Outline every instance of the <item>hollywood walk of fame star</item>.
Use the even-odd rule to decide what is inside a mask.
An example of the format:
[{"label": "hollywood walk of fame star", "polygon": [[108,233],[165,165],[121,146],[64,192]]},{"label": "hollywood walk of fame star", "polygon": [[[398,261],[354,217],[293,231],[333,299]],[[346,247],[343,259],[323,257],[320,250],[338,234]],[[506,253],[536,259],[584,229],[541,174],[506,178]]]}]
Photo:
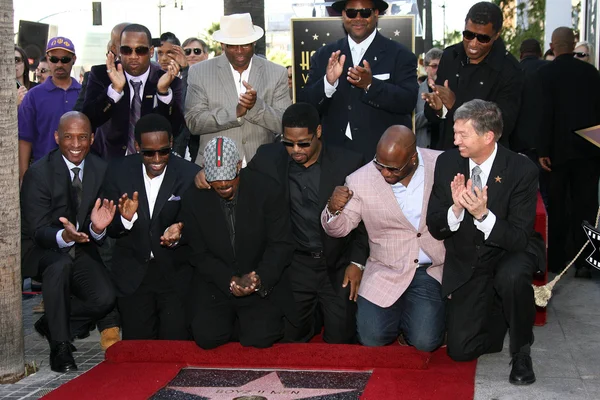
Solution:
[{"label": "hollywood walk of fame star", "polygon": [[502,183],[501,180],[502,182],[502,178],[499,176],[497,176],[494,178],[496,183]]},{"label": "hollywood walk of fame star", "polygon": [[249,396],[253,395],[266,397],[270,400],[287,400],[302,399],[339,393],[349,392],[356,389],[324,389],[302,388],[290,388],[283,386],[276,372],[272,372],[264,376],[239,387],[189,387],[167,386],[168,389],[174,390],[199,396],[206,397],[211,400],[230,400],[234,397],[243,396]]},{"label": "hollywood walk of fame star", "polygon": [[313,34],[313,40],[318,40],[318,36],[319,37],[316,33],[314,36]]},{"label": "hollywood walk of fame star", "polygon": [[399,30],[395,30],[394,32],[394,36],[399,36],[400,35],[400,31]]},{"label": "hollywood walk of fame star", "polygon": [[600,270],[600,255],[598,254],[598,250],[600,247],[600,233],[597,228],[595,228],[590,224],[584,221],[583,226],[585,232],[588,237],[589,242],[591,243],[594,250],[586,259],[589,264],[595,268]]}]

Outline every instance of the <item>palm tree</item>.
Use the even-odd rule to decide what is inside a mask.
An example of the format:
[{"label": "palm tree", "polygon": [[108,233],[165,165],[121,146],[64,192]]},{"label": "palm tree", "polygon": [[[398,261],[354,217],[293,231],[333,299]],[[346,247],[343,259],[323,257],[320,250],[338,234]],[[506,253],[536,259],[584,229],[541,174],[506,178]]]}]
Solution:
[{"label": "palm tree", "polygon": [[22,319],[20,257],[20,221],[17,134],[17,110],[15,77],[14,73],[13,0],[0,0],[0,14],[4,16],[0,21],[0,41],[1,45],[0,72],[0,103],[3,111],[0,115],[0,218],[1,222],[0,227],[0,383],[12,383],[22,378],[24,374],[24,344]]},{"label": "palm tree", "polygon": [[[236,13],[251,13],[253,24],[261,27],[266,30],[265,25],[264,0],[255,0],[251,1],[245,0],[224,0],[224,15],[228,15]],[[255,53],[265,55],[266,51],[265,37],[263,36],[257,43],[255,50]]]}]

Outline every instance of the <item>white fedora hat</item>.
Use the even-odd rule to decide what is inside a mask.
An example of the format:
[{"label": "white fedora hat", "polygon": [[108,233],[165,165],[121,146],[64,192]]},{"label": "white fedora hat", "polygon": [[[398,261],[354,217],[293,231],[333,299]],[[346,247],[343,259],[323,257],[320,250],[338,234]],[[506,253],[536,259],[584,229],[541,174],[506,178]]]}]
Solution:
[{"label": "white fedora hat", "polygon": [[213,40],[230,45],[243,45],[255,42],[263,36],[264,32],[262,28],[253,24],[250,13],[226,15],[220,18],[220,30],[213,32]]}]

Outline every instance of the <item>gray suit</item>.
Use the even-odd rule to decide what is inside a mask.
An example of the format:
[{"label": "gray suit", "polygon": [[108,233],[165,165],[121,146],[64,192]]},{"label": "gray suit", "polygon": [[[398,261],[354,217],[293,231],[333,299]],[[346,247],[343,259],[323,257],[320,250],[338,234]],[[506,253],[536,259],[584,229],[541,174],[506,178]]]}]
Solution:
[{"label": "gray suit", "polygon": [[288,88],[287,69],[255,55],[253,56],[248,82],[257,92],[257,99],[254,107],[238,120],[236,116],[236,107],[238,103],[238,97],[229,61],[224,54],[218,57],[194,65],[189,69],[187,94],[185,105],[185,120],[192,135],[201,135],[199,155],[196,160],[197,164],[203,165],[202,152],[207,143],[216,136],[226,136],[234,140],[242,158],[249,162],[260,145],[273,142],[275,136],[281,132],[282,114],[291,104]]}]

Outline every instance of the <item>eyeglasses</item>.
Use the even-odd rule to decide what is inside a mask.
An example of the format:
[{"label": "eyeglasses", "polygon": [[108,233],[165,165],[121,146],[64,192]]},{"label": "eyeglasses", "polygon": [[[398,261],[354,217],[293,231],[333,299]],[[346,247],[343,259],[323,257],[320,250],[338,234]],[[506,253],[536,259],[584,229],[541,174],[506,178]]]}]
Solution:
[{"label": "eyeglasses", "polygon": [[15,62],[16,64],[20,64],[23,63],[23,58],[18,56],[15,56]]},{"label": "eyeglasses", "polygon": [[184,51],[186,56],[190,56],[193,50],[194,55],[201,55],[203,52],[204,51],[200,48],[185,48]]},{"label": "eyeglasses", "polygon": [[573,55],[578,58],[584,58],[588,56],[589,56],[589,54],[584,52],[574,52]]},{"label": "eyeglasses", "polygon": [[68,56],[59,57],[53,56],[51,56],[47,58],[48,61],[54,64],[58,63],[59,61],[63,64],[67,64],[71,62],[73,58]]},{"label": "eyeglasses", "polygon": [[368,18],[372,15],[372,12],[376,9],[370,8],[356,9],[350,8],[349,9],[345,9],[346,16],[351,19],[352,19],[356,18],[359,13],[360,13],[361,18],[367,19]]},{"label": "eyeglasses", "polygon": [[478,41],[483,44],[488,43],[491,41],[492,37],[488,35],[483,34],[479,34],[468,30],[464,30],[462,34],[463,34],[463,38],[469,41],[473,40],[473,39],[477,38]]},{"label": "eyeglasses", "polygon": [[244,50],[248,50],[254,45],[252,44],[247,44],[243,45],[225,45],[227,49],[235,50],[239,48],[240,49]]},{"label": "eyeglasses", "polygon": [[143,56],[147,55],[149,52],[149,47],[145,46],[141,46],[134,48],[136,49],[129,47],[131,46],[121,46],[120,49],[120,54],[123,55],[128,56],[132,54],[135,50],[136,55]]},{"label": "eyeglasses", "polygon": [[383,164],[378,161],[377,161],[376,157],[372,160],[378,170],[381,171],[386,168],[390,173],[394,174],[398,174],[409,164],[411,160],[417,153],[415,152],[409,159],[402,167],[394,167]]},{"label": "eyeglasses", "polygon": [[158,153],[159,156],[166,156],[170,154],[171,152],[171,147],[167,147],[156,150],[143,150],[145,149],[140,150],[140,152],[143,156],[148,158],[152,158]]},{"label": "eyeglasses", "polygon": [[439,64],[427,64],[424,66],[433,68],[435,69],[439,67]]},{"label": "eyeglasses", "polygon": [[310,141],[306,142],[295,142],[283,139],[282,138],[281,143],[286,147],[292,147],[297,146],[300,148],[306,148],[310,147],[313,140],[316,134],[312,134]]},{"label": "eyeglasses", "polygon": [[36,73],[44,74],[45,73],[51,72],[50,69],[46,68],[42,68],[40,69],[36,69]]}]

